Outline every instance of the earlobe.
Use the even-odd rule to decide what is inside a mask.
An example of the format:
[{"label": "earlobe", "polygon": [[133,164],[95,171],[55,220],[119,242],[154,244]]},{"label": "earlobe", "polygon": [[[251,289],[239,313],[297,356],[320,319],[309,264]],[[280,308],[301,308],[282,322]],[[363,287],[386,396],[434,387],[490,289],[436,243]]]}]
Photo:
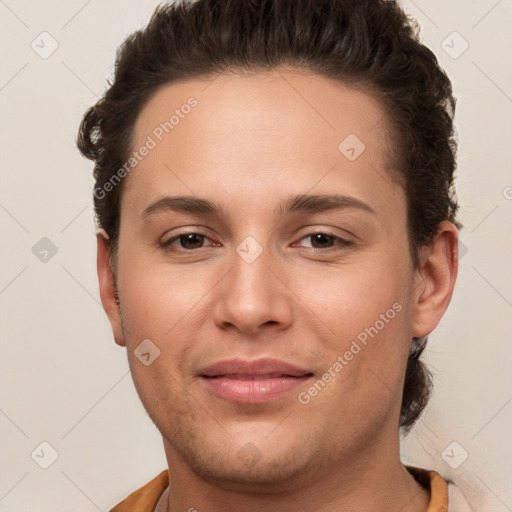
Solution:
[{"label": "earlobe", "polygon": [[110,265],[110,241],[108,235],[103,229],[99,229],[96,235],[97,239],[97,269],[101,301],[104,309],[110,321],[115,341],[119,346],[125,346],[116,287],[114,277]]},{"label": "earlobe", "polygon": [[440,225],[432,243],[428,246],[423,247],[420,251],[420,258],[419,267],[416,272],[419,283],[415,292],[414,318],[412,336],[417,338],[430,334],[438,324],[446,310],[453,294],[458,268],[458,231],[456,226],[448,221],[443,221]]}]

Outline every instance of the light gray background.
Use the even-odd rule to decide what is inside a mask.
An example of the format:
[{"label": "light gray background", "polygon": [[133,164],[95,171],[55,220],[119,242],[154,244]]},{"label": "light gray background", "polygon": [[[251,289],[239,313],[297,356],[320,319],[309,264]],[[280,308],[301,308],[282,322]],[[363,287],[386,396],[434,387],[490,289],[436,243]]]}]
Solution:
[{"label": "light gray background", "polygon": [[[47,1],[0,0],[0,33],[2,53],[0,76],[2,186],[0,196],[2,239],[0,286],[1,330],[1,367],[0,434],[2,449],[0,492],[0,511],[105,511],[166,467],[160,434],[147,416],[132,385],[124,348],[116,346],[100,303],[96,276],[91,163],[81,157],[73,145],[81,115],[104,91],[113,69],[114,51],[127,34],[145,25],[158,1],[89,0]],[[427,359],[435,374],[435,394],[424,417],[403,444],[404,461],[433,469],[453,479],[475,503],[475,511],[512,511],[512,371],[512,282],[510,268],[512,257],[512,177],[510,159],[512,100],[511,33],[512,0],[407,0],[403,7],[420,22],[424,42],[434,51],[452,79],[458,102],[456,119],[460,143],[457,189],[461,205],[463,255],[455,294],[446,317],[430,339]],[[31,250],[43,236],[51,240],[59,252],[43,263]],[[31,42],[49,50],[51,41],[43,30],[59,43],[57,50],[45,60],[31,48]],[[39,465],[51,462],[51,450],[42,441],[49,443],[59,456],[47,470]],[[452,32],[457,31],[470,46],[456,59],[448,54],[459,53],[465,42]]]}]

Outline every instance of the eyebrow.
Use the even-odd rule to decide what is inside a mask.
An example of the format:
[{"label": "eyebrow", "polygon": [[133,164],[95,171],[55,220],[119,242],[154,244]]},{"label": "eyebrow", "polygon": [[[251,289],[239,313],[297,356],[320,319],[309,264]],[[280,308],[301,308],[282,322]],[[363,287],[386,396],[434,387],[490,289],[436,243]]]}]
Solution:
[{"label": "eyebrow", "polygon": [[[290,213],[320,213],[328,211],[352,208],[358,209],[375,215],[375,211],[367,204],[360,200],[351,196],[332,194],[323,194],[315,195],[302,194],[289,197],[277,206],[276,213],[281,216],[284,216]],[[156,201],[143,210],[141,216],[144,220],[151,215],[166,211],[183,212],[197,214],[208,214],[220,217],[226,217],[224,209],[216,202],[193,196],[166,196]]]},{"label": "eyebrow", "polygon": [[333,210],[339,210],[353,208],[361,210],[375,215],[375,211],[366,203],[354,197],[350,196],[334,194],[328,194],[312,195],[303,194],[290,197],[278,206],[277,212],[282,216],[291,213],[320,213]]}]

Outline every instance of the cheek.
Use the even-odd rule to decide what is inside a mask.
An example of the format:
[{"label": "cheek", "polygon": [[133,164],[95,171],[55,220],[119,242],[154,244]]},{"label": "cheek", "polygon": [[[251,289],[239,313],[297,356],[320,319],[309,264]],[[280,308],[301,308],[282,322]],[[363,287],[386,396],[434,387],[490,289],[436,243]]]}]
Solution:
[{"label": "cheek", "polygon": [[162,353],[160,360],[165,360],[176,369],[186,358],[186,353],[192,349],[194,335],[198,330],[200,324],[205,322],[211,306],[209,302],[211,293],[219,279],[220,271],[212,266],[172,266],[154,262],[146,253],[125,258],[120,267],[120,295],[124,329],[127,348],[133,352],[142,340],[150,339],[157,345]]},{"label": "cheek", "polygon": [[[332,315],[326,319],[334,332],[334,336],[320,340],[326,352],[323,373],[318,375],[317,379],[300,398],[302,403],[309,402],[310,412],[316,412],[317,417],[323,417],[332,427],[331,431],[337,439],[352,435],[354,443],[363,436],[363,429],[368,434],[379,430],[389,417],[396,417],[399,411],[408,351],[408,328],[409,321],[407,307],[391,295],[377,300],[372,296],[362,295],[340,306],[341,313]],[[327,382],[325,386],[319,380]],[[338,429],[339,425],[343,425],[343,429]]]},{"label": "cheek", "polygon": [[[397,271],[397,269],[406,269],[408,264],[407,259],[398,254],[380,255],[375,254],[370,257],[356,259],[336,267],[330,266],[306,267],[292,274],[292,285],[297,294],[310,309],[317,314],[330,330],[334,340],[354,338],[362,331],[378,322],[384,321],[388,332],[391,324],[396,328],[407,323],[407,316],[402,312],[407,310],[407,304],[409,300],[409,277],[406,270]],[[396,314],[398,309],[402,309],[400,314]],[[381,320],[383,313],[386,317]]]},{"label": "cheek", "polygon": [[[326,354],[325,365],[336,376],[329,385],[330,391],[323,396],[325,400],[331,391],[336,395],[333,400],[343,397],[356,407],[372,403],[375,410],[388,406],[401,391],[403,375],[409,349],[411,316],[409,287],[411,276],[407,273],[408,259],[399,253],[376,257],[335,269],[326,267],[314,272],[304,271],[295,277],[298,295],[318,317],[329,330],[327,334],[318,338]],[[327,401],[325,407],[330,407]],[[403,269],[400,273],[397,268]]]}]

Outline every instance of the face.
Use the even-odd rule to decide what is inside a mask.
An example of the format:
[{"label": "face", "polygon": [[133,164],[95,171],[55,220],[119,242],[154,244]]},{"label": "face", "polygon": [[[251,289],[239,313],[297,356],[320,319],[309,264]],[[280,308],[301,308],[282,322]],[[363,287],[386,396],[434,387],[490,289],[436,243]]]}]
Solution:
[{"label": "face", "polygon": [[283,68],[278,72],[220,75],[214,80],[193,80],[164,87],[143,108],[134,127],[133,150],[150,147],[125,180],[122,196],[117,278],[120,312],[109,311],[118,344],[126,345],[134,383],[147,411],[163,436],[167,455],[181,461],[208,482],[260,485],[318,476],[343,460],[357,460],[397,447],[399,413],[404,374],[412,337],[422,335],[417,309],[419,275],[412,265],[408,247],[405,195],[390,166],[392,150],[382,106],[367,94],[313,74]]}]

